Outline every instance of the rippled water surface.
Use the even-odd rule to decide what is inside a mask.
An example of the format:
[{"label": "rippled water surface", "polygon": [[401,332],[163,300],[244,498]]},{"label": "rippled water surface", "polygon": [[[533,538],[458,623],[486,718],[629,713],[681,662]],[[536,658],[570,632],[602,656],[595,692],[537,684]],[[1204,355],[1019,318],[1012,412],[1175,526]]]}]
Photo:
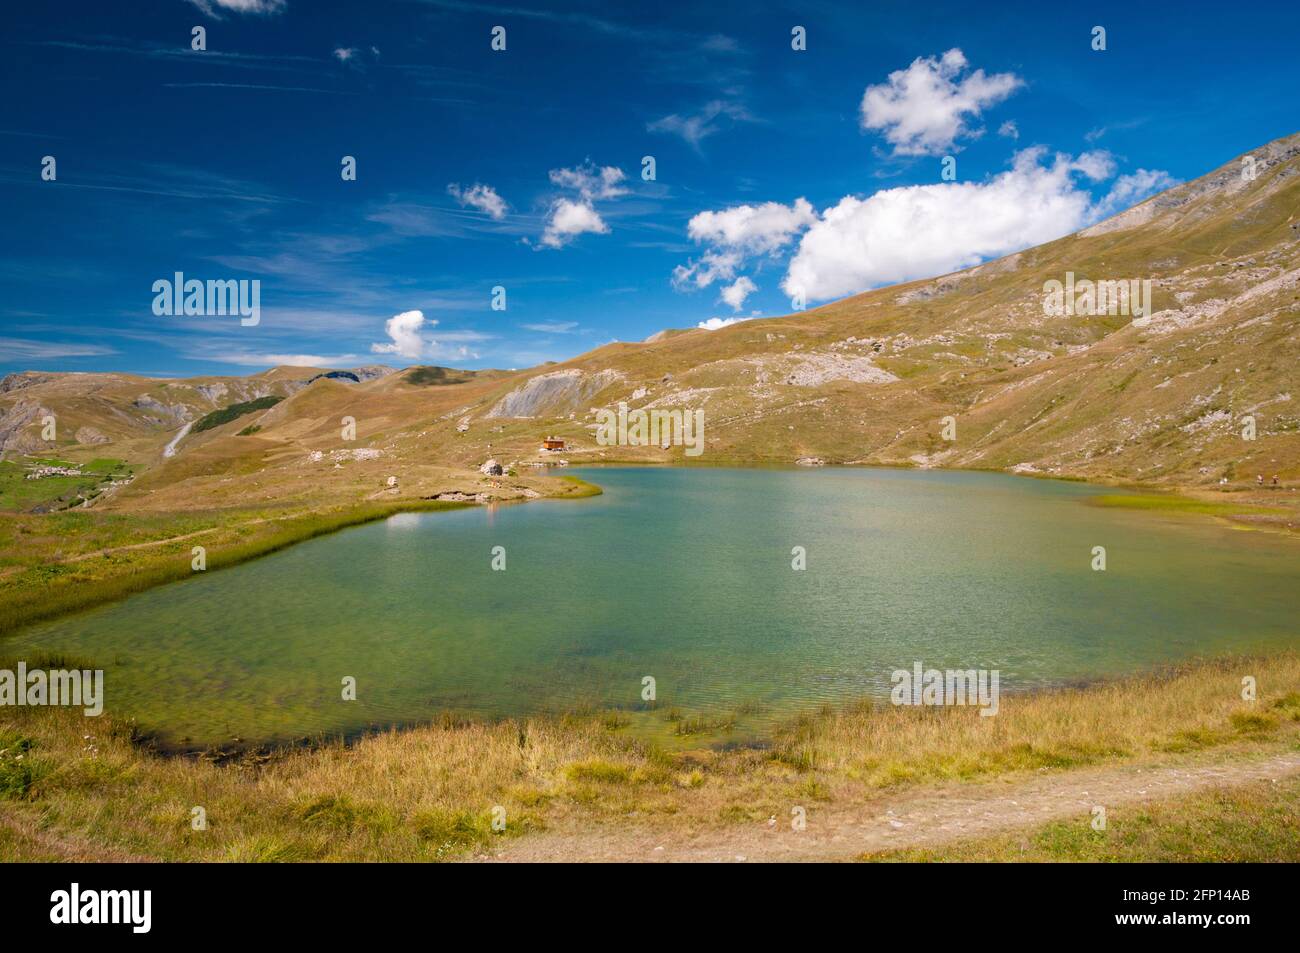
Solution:
[{"label": "rippled water surface", "polygon": [[[308,542],[260,560],[141,594],[111,606],[34,628],[8,641],[4,650],[58,649],[89,657],[105,668],[109,711],[131,715],[175,744],[282,739],[432,719],[444,712],[489,717],[594,706],[626,709],[632,731],[673,738],[678,716],[733,725],[707,733],[709,740],[761,737],[774,720],[828,702],[889,691],[889,673],[921,659],[927,666],[1000,669],[1003,692],[1128,671],[1197,655],[1296,644],[1300,591],[1300,549],[1295,541],[1210,520],[1086,506],[1095,487],[986,474],[872,470],[627,469],[587,471],[606,493],[598,498],[400,516]],[[651,711],[640,701],[643,676],[655,677],[659,705]],[[1107,549],[1107,571],[1091,571],[1092,547]],[[807,571],[790,568],[794,546],[807,549]],[[341,700],[343,677],[356,678],[357,701]],[[495,546],[506,548],[506,571],[490,568]]]}]

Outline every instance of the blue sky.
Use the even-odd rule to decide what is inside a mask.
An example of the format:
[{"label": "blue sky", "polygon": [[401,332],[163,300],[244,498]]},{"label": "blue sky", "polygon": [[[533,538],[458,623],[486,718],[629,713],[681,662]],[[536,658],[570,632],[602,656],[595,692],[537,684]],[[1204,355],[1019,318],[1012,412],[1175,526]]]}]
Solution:
[{"label": "blue sky", "polygon": [[[1294,59],[1300,7],[1258,4],[1229,14],[1208,2],[1049,4],[837,3],[484,4],[436,0],[150,0],[125,3],[14,3],[6,9],[0,130],[0,370],[122,370],[159,376],[254,372],[276,363],[524,367],[668,328],[787,313],[797,292],[810,303],[962,266],[1061,235],[1175,181],[1190,179],[1299,126],[1300,74]],[[251,328],[228,316],[155,316],[152,283],[180,271],[188,278],[260,280],[262,320]],[[356,181],[340,178],[342,156],[356,157]],[[791,49],[792,27],[806,27],[807,50]],[[207,50],[191,50],[192,27],[205,27]],[[42,157],[56,158],[56,180],[41,180]],[[1106,27],[1106,51],[1090,48],[1095,25]],[[506,310],[491,310],[493,287],[506,288]],[[491,50],[491,30],[506,28],[506,50]],[[955,180],[942,180],[943,156],[955,158]],[[644,156],[655,157],[655,181],[641,177]]]}]

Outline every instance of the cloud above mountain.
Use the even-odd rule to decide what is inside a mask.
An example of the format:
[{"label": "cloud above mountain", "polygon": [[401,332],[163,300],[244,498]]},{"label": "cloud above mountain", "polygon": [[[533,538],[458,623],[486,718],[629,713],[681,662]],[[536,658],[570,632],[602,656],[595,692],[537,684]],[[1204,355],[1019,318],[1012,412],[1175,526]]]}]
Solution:
[{"label": "cloud above mountain", "polygon": [[811,301],[828,300],[882,286],[950,272],[1061,237],[1130,206],[1177,182],[1165,172],[1142,169],[1119,177],[1099,199],[1093,190],[1116,174],[1116,161],[1108,151],[1095,150],[1073,155],[1034,147],[1015,152],[1008,170],[980,182],[948,182],[883,189],[868,196],[848,195],[819,212],[803,197],[788,205],[777,202],[740,205],[697,213],[688,221],[687,234],[704,252],[673,270],[672,283],[679,290],[701,289],[725,282],[719,299],[738,312],[759,286],[744,270],[780,260],[793,249],[781,287],[789,295]]},{"label": "cloud above mountain", "polygon": [[[738,270],[754,257],[776,255],[789,246],[800,232],[817,221],[817,212],[805,198],[799,198],[789,205],[776,202],[740,205],[717,211],[707,211],[696,214],[688,221],[687,233],[694,242],[707,247],[700,257],[674,269],[673,283],[676,288],[707,288],[717,281],[733,281]],[[745,298],[757,289],[751,279],[744,279],[744,283],[738,280],[723,292],[723,300],[738,311]]]},{"label": "cloud above mountain", "polygon": [[866,198],[847,196],[826,209],[802,237],[781,286],[790,296],[803,291],[808,300],[827,300],[884,285],[938,275],[1059,238],[1174,183],[1166,173],[1143,170],[1120,178],[1104,197],[1096,202],[1085,184],[1101,182],[1114,174],[1115,162],[1107,152],[1095,151],[1073,156],[1036,147],[1016,152],[1010,169],[983,182],[929,184],[882,190]]},{"label": "cloud above mountain", "polygon": [[487,336],[474,332],[453,332],[441,335],[437,338],[427,337],[423,332],[426,326],[431,329],[439,323],[436,319],[427,319],[421,310],[411,310],[394,315],[385,322],[385,331],[390,341],[371,344],[371,353],[388,354],[411,360],[430,359],[473,359],[479,356],[464,345],[451,343],[458,340],[481,340]]}]

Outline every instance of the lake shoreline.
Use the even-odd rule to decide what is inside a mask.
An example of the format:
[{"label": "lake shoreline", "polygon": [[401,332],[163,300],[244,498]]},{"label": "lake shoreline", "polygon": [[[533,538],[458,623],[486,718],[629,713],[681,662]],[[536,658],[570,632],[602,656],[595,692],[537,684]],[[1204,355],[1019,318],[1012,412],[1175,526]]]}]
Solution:
[{"label": "lake shoreline", "polygon": [[[961,798],[993,782],[997,801],[1044,780],[1071,791],[1074,777],[1125,776],[1194,765],[1224,776],[1259,759],[1294,753],[1300,734],[1300,657],[1290,648],[1265,655],[1207,658],[1093,685],[1008,696],[997,718],[981,718],[973,709],[850,704],[809,714],[785,726],[767,749],[658,751],[591,716],[508,719],[492,724],[436,724],[330,743],[224,760],[165,756],[147,748],[133,725],[106,715],[91,721],[68,709],[0,709],[0,859],[40,859],[41,844],[65,840],[95,858],[127,850],[138,860],[400,860],[523,859],[536,853],[561,860],[579,849],[615,853],[607,859],[655,859],[646,844],[685,850],[701,837],[740,844],[802,806],[812,831],[835,821],[845,833],[885,814],[885,805],[938,790]],[[214,825],[198,836],[190,830],[190,805],[201,805]],[[20,834],[40,817],[52,818],[38,844]],[[1244,676],[1258,680],[1258,701],[1242,697]],[[504,833],[490,823],[502,812],[509,822]]]},{"label": "lake shoreline", "polygon": [[[274,517],[235,521],[237,529],[257,524],[280,523],[280,527],[261,540],[215,550],[209,558],[205,550],[206,572],[231,568],[310,540],[406,513],[436,512],[483,505],[472,500],[419,498],[377,503],[370,501],[350,506],[303,511]],[[0,594],[0,641],[36,623],[56,620],[124,599],[144,591],[191,578],[196,573],[188,556],[178,559],[171,553],[168,562],[138,567],[76,588],[52,598],[38,592],[35,599],[6,591]],[[537,497],[543,499],[579,499],[600,495],[600,488],[574,477],[562,477],[573,489]],[[197,533],[149,542],[150,547],[185,541],[207,542]],[[88,552],[60,561],[65,565],[108,553]],[[501,500],[501,504],[530,501],[522,497],[516,500]]]},{"label": "lake shoreline", "polygon": [[[598,708],[587,706],[517,715],[475,716],[445,710],[430,718],[419,718],[339,732],[323,732],[291,738],[249,741],[237,737],[203,744],[187,744],[166,739],[162,728],[139,724],[136,718],[117,716],[113,720],[130,725],[131,737],[141,750],[159,758],[203,762],[221,765],[262,764],[297,753],[340,748],[348,751],[376,738],[431,729],[456,730],[475,728],[503,729],[527,722],[562,723],[592,720],[622,735],[632,744],[672,756],[699,749],[723,755],[738,752],[768,752],[785,736],[816,719],[842,716],[848,712],[889,712],[893,706],[885,695],[860,695],[808,707],[781,717],[764,736],[738,741],[725,737],[730,731],[721,728],[677,746],[665,746],[658,740],[627,732],[627,707]],[[1040,699],[1102,692],[1137,681],[1160,684],[1171,681],[1192,670],[1288,658],[1295,654],[1290,648],[1252,653],[1231,653],[1164,662],[1125,673],[1073,677],[1048,685],[1002,691],[1001,700],[1014,705]],[[28,669],[73,668],[95,670],[97,661],[60,653],[36,654],[25,660]],[[12,667],[17,661],[0,651],[0,669]],[[661,711],[656,705],[647,710]]]},{"label": "lake shoreline", "polygon": [[[1135,494],[1116,494],[1112,501],[1089,500],[1087,504],[1208,517],[1240,528],[1274,532],[1300,538],[1300,521],[1291,511],[1254,498],[1236,503],[1213,498],[1218,495],[1193,487],[1172,488],[1132,481],[1101,481],[1061,475],[974,468],[916,467],[867,464],[833,464],[811,467],[789,464],[756,464],[713,462],[707,464],[649,463],[642,461],[596,461],[571,464],[573,469],[658,468],[808,471],[875,470],[902,472],[978,473],[1078,484],[1090,487],[1130,490]],[[401,513],[423,512],[483,505],[470,500],[445,500],[421,498],[378,504],[368,501],[350,506],[311,510],[276,518],[285,523],[298,522],[277,533],[274,539],[223,551],[211,559],[207,571],[239,565],[324,535],[382,520]],[[48,622],[124,599],[134,594],[192,577],[192,570],[174,561],[172,565],[116,575],[52,599],[23,599],[0,589],[0,641],[38,622]],[[580,499],[601,495],[602,488],[579,477],[555,474],[575,490],[500,501],[521,503],[536,500]],[[133,511],[112,511],[122,516]],[[80,554],[72,562],[92,554]]]},{"label": "lake shoreline", "polygon": [[[584,509],[585,517],[568,511],[501,508],[495,520],[490,510],[472,515],[465,500],[431,502],[414,509],[466,508],[466,514],[447,525],[414,517],[318,549],[200,587],[135,600],[130,607],[35,630],[31,636],[14,639],[21,651],[63,650],[115,665],[139,665],[122,673],[118,696],[149,730],[151,745],[168,754],[209,754],[222,760],[284,748],[311,748],[341,740],[346,743],[395,728],[403,731],[441,721],[475,720],[489,723],[512,717],[580,718],[590,713],[633,728],[628,732],[673,750],[685,747],[763,747],[780,721],[823,703],[838,705],[855,698],[887,696],[890,670],[912,665],[909,643],[902,641],[883,656],[867,654],[841,665],[828,655],[812,665],[765,666],[767,671],[779,671],[790,688],[776,689],[763,678],[747,681],[740,675],[744,653],[731,637],[725,620],[713,619],[716,631],[704,655],[731,652],[730,663],[708,677],[727,689],[719,694],[694,694],[685,672],[673,672],[674,696],[660,696],[661,706],[637,704],[635,692],[625,691],[621,677],[601,688],[598,680],[570,685],[570,680],[531,676],[538,690],[526,703],[512,702],[499,691],[500,678],[480,677],[480,671],[509,671],[520,666],[517,651],[492,661],[492,655],[457,656],[455,632],[475,633],[482,616],[490,629],[513,628],[545,644],[567,646],[581,626],[564,620],[549,624],[535,615],[535,605],[552,605],[552,619],[567,619],[563,599],[547,586],[545,575],[526,596],[518,587],[529,579],[486,574],[486,560],[465,584],[457,567],[478,552],[509,542],[511,525],[537,526],[537,541],[551,540],[552,550],[539,553],[587,578],[598,569],[572,555],[572,540],[584,538],[581,526],[613,525],[613,534],[590,536],[600,553],[639,537],[643,551],[636,576],[673,564],[673,558],[654,546],[655,534],[647,526],[621,525],[619,513],[661,512],[684,494],[693,507],[711,501],[740,514],[758,511],[766,498],[789,499],[796,508],[777,507],[773,510],[797,515],[784,531],[803,533],[813,512],[838,512],[836,501],[859,512],[863,522],[848,534],[854,538],[928,538],[914,516],[949,498],[954,502],[939,520],[945,534],[960,526],[984,532],[990,526],[1044,525],[1048,539],[1073,524],[1097,524],[1084,507],[1095,501],[1120,509],[1134,508],[1131,503],[1170,497],[1116,497],[1071,481],[1039,481],[1037,486],[1007,479],[1008,474],[912,473],[898,468],[892,476],[875,468],[837,468],[819,478],[787,468],[783,476],[762,474],[749,468],[712,468],[709,474],[674,468],[656,474],[636,466],[584,474],[607,485],[612,495],[606,504]],[[225,669],[225,659],[292,659],[300,656],[347,667],[374,652],[407,651],[406,686],[375,701],[373,692],[348,713],[302,717],[298,701],[282,695],[274,682],[259,682],[263,672],[248,668],[243,686],[223,685],[220,678],[205,680],[201,673]],[[1228,637],[1241,619],[1223,618],[1208,606],[1203,613],[1185,621],[1206,638],[1177,651],[1124,651],[1122,664],[1070,661],[1017,671],[1014,632],[1004,632],[992,641],[982,638],[989,667],[1010,669],[1013,680],[1002,687],[1017,694],[1042,688],[1074,687],[1177,660],[1181,655],[1287,646],[1294,630],[1286,617],[1273,618],[1271,626]],[[1129,546],[1153,535],[1221,541],[1231,553],[1269,559],[1289,552],[1285,543],[1232,541],[1233,534],[1188,520],[1141,519],[1135,525],[1125,513],[1101,518],[1113,530],[1130,535]],[[458,595],[451,605],[435,592],[422,599],[423,583],[410,578],[404,585],[416,586],[405,599],[372,604],[354,599],[335,601],[349,591],[377,591],[398,577],[367,575],[364,567],[418,564]],[[256,645],[260,614],[274,606],[284,613],[286,635],[275,652],[245,652],[245,645]],[[620,624],[622,651],[641,637],[642,664],[651,659],[643,654],[667,643],[670,652],[687,650],[628,616]],[[882,579],[883,564],[850,562],[837,570],[844,594],[860,591],[864,577]],[[195,680],[190,699],[205,699],[200,709],[170,702],[150,685],[159,679]],[[516,607],[500,602],[479,605],[481,591],[509,578],[507,591],[520,591]],[[903,521],[892,530],[880,522],[896,489],[913,486],[915,490],[896,499]],[[423,633],[434,618],[451,653],[428,653]],[[1040,554],[1021,566],[984,579],[999,586],[1044,562]],[[248,697],[278,697],[284,713],[257,713],[245,704]],[[785,556],[779,556],[778,579],[764,575],[773,593],[804,576],[785,571]],[[943,606],[936,604],[944,631],[966,632],[970,619],[942,615]],[[370,684],[386,678],[359,667],[327,670],[347,672]],[[584,496],[599,493],[599,488],[570,475],[565,483]],[[412,510],[405,501],[391,500],[372,519]],[[1000,620],[989,618],[970,629],[969,635],[995,633]],[[309,670],[283,661],[263,663],[266,672]],[[314,577],[329,580],[330,589],[315,596],[306,593]],[[1065,569],[1088,568],[1088,559],[1065,556]],[[977,563],[987,563],[996,546],[981,542]],[[900,570],[893,582],[906,588],[916,572]],[[771,540],[752,541],[746,552],[766,552]],[[911,607],[927,600],[924,588],[904,600]],[[761,573],[760,563],[771,565],[769,556],[740,564]],[[230,709],[229,719],[193,715],[192,711],[223,712]],[[649,591],[629,596],[630,604],[659,592],[655,583]],[[298,636],[288,635],[298,610],[303,612]],[[765,608],[749,622],[763,626],[771,616]],[[1017,566],[1013,552],[1003,552],[999,564]],[[667,666],[648,668],[662,680],[673,670]],[[548,664],[545,653],[536,660],[525,656],[522,665]],[[162,628],[152,627],[148,619],[161,609]],[[1130,548],[1125,563],[1130,572],[1137,566]],[[699,538],[715,539],[725,524]],[[469,607],[462,614],[451,610],[457,601]],[[852,619],[840,619],[840,626],[852,631]],[[574,618],[582,619],[581,605],[573,605]],[[583,600],[591,595],[580,587],[574,590]],[[329,558],[341,546],[346,558]],[[1120,547],[1122,538],[1101,538]],[[809,634],[808,645],[818,644],[816,634]],[[1121,624],[1109,640],[1125,633]],[[445,537],[463,544],[438,543]],[[461,536],[470,526],[477,535]],[[514,678],[530,679],[522,670]],[[796,535],[796,542],[815,542]],[[1169,556],[1154,563],[1166,566]],[[627,554],[636,564],[636,551]]]}]

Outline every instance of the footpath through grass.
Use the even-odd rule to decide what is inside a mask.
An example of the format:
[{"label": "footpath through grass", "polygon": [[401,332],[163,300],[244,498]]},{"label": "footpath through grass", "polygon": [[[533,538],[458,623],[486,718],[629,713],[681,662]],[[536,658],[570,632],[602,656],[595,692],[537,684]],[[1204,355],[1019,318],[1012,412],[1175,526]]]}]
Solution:
[{"label": "footpath through grass", "polygon": [[936,848],[883,851],[864,855],[859,859],[872,862],[1204,862],[1228,863],[1300,861],[1300,777],[1293,776],[1204,791],[1142,805],[1118,806],[1108,811],[1104,830],[1093,829],[1088,815],[1050,823],[1033,830],[981,837]]},{"label": "footpath through grass", "polygon": [[[525,836],[540,829],[645,826],[676,836],[789,817],[792,805],[861,805],[882,792],[946,781],[1029,778],[1086,765],[1147,765],[1185,754],[1204,760],[1294,750],[1300,742],[1300,656],[1285,654],[1194,663],[1170,672],[1083,689],[1003,698],[999,716],[983,719],[971,708],[920,709],[861,705],[807,716],[780,734],[769,749],[666,751],[638,743],[602,713],[478,724],[444,723],[311,748],[204,758],[162,757],[142,745],[137,726],[107,715],[91,720],[66,709],[0,708],[0,830],[0,859],[34,859],[52,853],[89,859],[140,856],[171,860],[442,860],[491,849],[503,837]],[[1290,830],[1273,823],[1239,824],[1234,835],[1242,853],[1279,860],[1290,852]],[[1165,839],[1169,858],[1197,859],[1189,839]],[[1036,850],[1083,850],[1058,832],[1039,843]],[[1258,701],[1241,699],[1242,676],[1258,680]],[[208,828],[192,828],[193,807],[203,807]],[[1265,800],[1259,817],[1277,814],[1277,802]],[[500,833],[491,824],[498,815],[507,825]]]}]

